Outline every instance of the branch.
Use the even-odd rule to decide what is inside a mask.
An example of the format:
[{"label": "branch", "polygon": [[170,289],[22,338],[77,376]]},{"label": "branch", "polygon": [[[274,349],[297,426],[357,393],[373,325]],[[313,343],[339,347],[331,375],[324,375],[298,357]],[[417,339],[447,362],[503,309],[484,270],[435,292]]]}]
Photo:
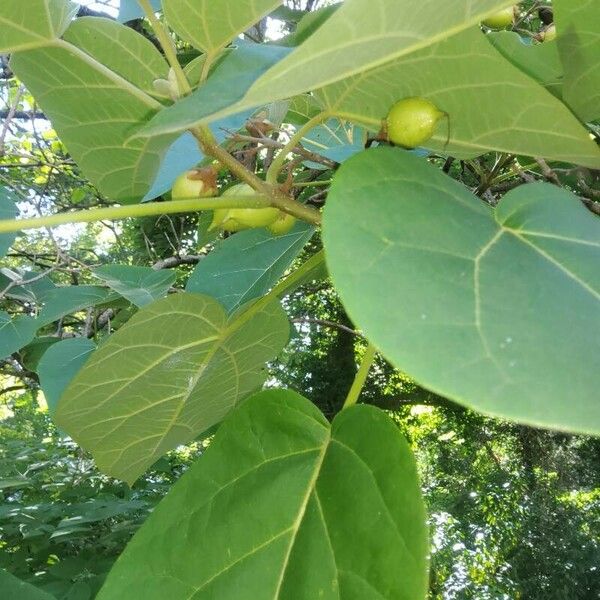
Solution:
[{"label": "branch", "polygon": [[172,268],[179,266],[183,264],[196,265],[204,256],[189,255],[184,256],[175,256],[164,259],[157,262],[152,266],[152,269],[157,270]]}]

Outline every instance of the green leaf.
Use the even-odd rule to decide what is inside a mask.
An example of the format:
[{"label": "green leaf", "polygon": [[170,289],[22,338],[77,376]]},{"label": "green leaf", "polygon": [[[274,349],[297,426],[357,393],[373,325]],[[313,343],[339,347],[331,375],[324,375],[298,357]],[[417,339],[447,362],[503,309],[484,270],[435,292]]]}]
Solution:
[{"label": "green leaf", "polygon": [[[0,219],[14,219],[17,217],[18,211],[11,193],[7,189],[0,187]],[[0,257],[3,257],[8,251],[16,239],[17,233],[5,233],[0,235]]]},{"label": "green leaf", "polygon": [[204,293],[217,299],[230,313],[251,300],[263,296],[274,286],[314,233],[314,228],[304,223],[298,223],[287,235],[273,236],[264,228],[240,232],[224,241],[213,251],[200,261],[188,281],[186,288],[188,292]]},{"label": "green leaf", "polygon": [[60,397],[71,381],[80,370],[96,347],[94,342],[86,338],[73,338],[60,341],[48,349],[41,358],[37,370],[40,380],[40,384],[44,393],[50,413],[55,413]]},{"label": "green leaf", "polygon": [[0,9],[0,53],[8,53],[45,46],[61,36],[78,10],[78,6],[71,2],[64,0],[13,0],[3,0]]},{"label": "green leaf", "polygon": [[371,121],[377,130],[393,104],[400,99],[412,96],[424,96],[449,115],[449,119],[440,121],[434,136],[426,147],[460,158],[470,158],[492,150],[562,160],[595,168],[600,167],[600,150],[590,138],[587,131],[564,104],[504,58],[489,42],[479,28],[471,28],[436,45],[352,78],[319,90],[316,95],[327,109],[345,114],[348,118]]},{"label": "green leaf", "polygon": [[28,584],[14,576],[4,569],[0,569],[0,597],[7,600],[55,600],[54,597],[33,586]]},{"label": "green leaf", "polygon": [[600,118],[600,39],[600,3],[596,0],[554,0],[553,5],[557,30],[557,41],[565,72],[563,92],[565,100],[583,121],[592,121]]},{"label": "green leaf", "polygon": [[108,474],[131,483],[168,450],[187,442],[218,422],[247,395],[261,386],[265,378],[264,364],[277,356],[288,340],[289,328],[287,318],[279,305],[272,305],[245,322],[228,322],[222,306],[211,298],[182,292],[157,301],[143,308],[94,353],[74,379],[60,400],[55,419],[58,425],[94,455],[99,468]]},{"label": "green leaf", "polygon": [[69,286],[57,287],[48,291],[43,298],[43,307],[40,311],[36,321],[38,328],[51,323],[67,315],[108,301],[114,298],[107,289],[95,286],[87,285],[82,285],[78,286]]},{"label": "green leaf", "polygon": [[28,316],[19,316],[12,318],[5,311],[0,311],[0,359],[5,358],[30,343],[34,338],[38,326],[36,320]]},{"label": "green leaf", "polygon": [[413,2],[399,2],[395,0],[346,0],[340,8],[305,42],[294,52],[259,79],[249,91],[247,100],[262,101],[286,98],[327,85],[381,65],[427,47],[481,21],[486,16],[511,3],[504,0],[474,0],[466,3],[462,0],[421,0],[416,11]]},{"label": "green leaf", "polygon": [[190,95],[158,113],[147,125],[135,133],[136,136],[151,136],[179,133],[202,122],[217,121],[223,116],[233,115],[266,102],[262,100],[255,103],[240,105],[245,93],[256,79],[290,52],[288,48],[276,46],[237,42],[238,47],[218,66],[206,82]]},{"label": "green leaf", "polygon": [[488,33],[488,39],[500,53],[514,65],[548,89],[557,98],[562,99],[562,92],[563,70],[558,51],[558,46],[555,40],[542,43],[527,43],[518,33],[506,31]]},{"label": "green leaf", "polygon": [[183,39],[195,47],[214,57],[232,40],[281,4],[281,0],[243,0],[214,2],[214,0],[162,0],[164,14],[171,28]]},{"label": "green leaf", "polygon": [[366,133],[362,128],[347,122],[336,119],[330,119],[325,123],[314,128],[303,138],[302,143],[306,149],[340,163],[360,151],[364,150],[366,139]]},{"label": "green leaf", "polygon": [[[428,545],[424,511],[413,457],[396,424],[382,411],[362,404],[339,413],[331,426],[314,405],[294,392],[277,390],[259,393],[239,407],[221,427],[204,455],[176,484],[145,523],[114,566],[96,600],[126,600],[143,589],[147,600],[170,598],[239,600],[241,596],[255,600],[351,600],[417,600],[426,598]],[[175,552],[185,560],[172,560]]]},{"label": "green leaf", "polygon": [[177,276],[176,272],[165,270],[157,271],[149,267],[122,265],[104,265],[92,271],[95,275],[105,281],[107,285],[135,305],[141,307],[166,295],[168,291],[175,281]]},{"label": "green leaf", "polygon": [[[106,196],[112,200],[128,203],[138,202],[150,188],[164,154],[175,138],[171,136],[156,138],[152,140],[128,140],[134,131],[161,108],[162,104],[118,73],[130,74],[134,69],[140,69],[140,74],[134,79],[140,83],[147,80],[148,74],[139,67],[140,61],[159,65],[155,50],[150,51],[148,42],[138,40],[136,36],[141,37],[125,27],[114,23],[107,27],[102,19],[76,19],[64,36],[66,41],[58,40],[48,47],[14,54],[11,59],[12,69],[34,95],[86,177]],[[112,57],[110,63],[113,70],[101,64],[108,56]],[[110,39],[105,36],[108,30],[115,31]],[[156,73],[157,78],[164,74],[162,70]],[[77,43],[82,43],[84,49],[78,48]]]},{"label": "green leaf", "polygon": [[36,372],[41,358],[50,347],[60,342],[60,338],[49,336],[43,336],[36,338],[29,344],[20,350],[20,359],[24,367],[26,367],[29,371]]},{"label": "green leaf", "polygon": [[167,79],[169,72],[169,66],[163,56],[149,40],[132,29],[110,20],[104,18],[90,17],[78,18],[69,29],[66,36],[67,40],[88,54],[117,74],[151,96],[160,95],[152,83],[158,78]]},{"label": "green leaf", "polygon": [[347,161],[339,170],[330,191],[324,217],[324,241],[330,273],[351,318],[394,365],[409,374],[422,386],[479,411],[538,426],[593,433],[600,433],[600,403],[596,402],[600,328],[600,220],[584,208],[579,199],[567,191],[548,184],[524,185],[506,195],[494,212],[462,186],[425,161],[401,150],[388,148],[368,151]]}]

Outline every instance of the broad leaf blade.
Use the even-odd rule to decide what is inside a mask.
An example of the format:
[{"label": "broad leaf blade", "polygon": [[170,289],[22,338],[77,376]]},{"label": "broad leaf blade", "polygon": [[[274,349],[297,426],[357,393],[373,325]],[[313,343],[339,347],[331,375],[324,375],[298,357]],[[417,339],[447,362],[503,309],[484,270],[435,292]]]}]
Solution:
[{"label": "broad leaf blade", "polygon": [[[597,376],[600,351],[600,279],[597,267],[600,256],[600,221],[570,193],[547,184],[522,186],[502,199],[495,215],[465,188],[425,161],[398,149],[376,149],[354,157],[341,166],[330,192],[324,219],[324,240],[331,276],[351,317],[391,362],[431,390],[480,411],[535,425],[581,432],[600,433],[600,405],[597,401]],[[377,182],[367,176],[377,173]]]},{"label": "broad leaf blade", "polygon": [[177,445],[187,442],[221,420],[239,401],[262,385],[265,378],[264,364],[278,355],[289,338],[289,324],[281,308],[275,305],[263,310],[236,330],[229,329],[224,309],[211,298],[193,294],[176,294],[144,307],[95,352],[64,393],[56,413],[56,423],[93,454],[100,470],[131,483],[163,454]]},{"label": "broad leaf blade", "polygon": [[12,318],[5,311],[0,311],[0,359],[3,359],[27,345],[34,339],[36,331],[38,327],[36,320],[26,315]]},{"label": "broad leaf blade", "polygon": [[[239,600],[241,588],[245,597],[254,600],[331,600],[360,598],[364,600],[419,600],[425,598],[427,585],[427,531],[414,460],[396,425],[381,410],[359,405],[338,414],[331,427],[321,413],[305,399],[290,391],[273,391],[260,393],[248,400],[221,426],[208,450],[159,505],[118,560],[97,600],[124,600],[143,587],[148,599],[179,598]],[[171,560],[175,548],[186,560]]]},{"label": "broad leaf blade", "polygon": [[554,0],[553,6],[558,34],[557,41],[565,72],[564,95],[566,101],[583,121],[592,121],[600,118],[600,39],[600,3],[596,0]]},{"label": "broad leaf blade", "polygon": [[[12,68],[37,99],[72,155],[87,177],[110,199],[122,202],[137,202],[145,195],[153,181],[164,153],[174,140],[174,136],[160,137],[150,140],[127,141],[134,131],[162,107],[159,102],[114,71],[101,64],[100,60],[108,53],[115,57],[112,66],[120,72],[129,72],[130,53],[137,54],[143,45],[131,45],[131,36],[127,34],[107,41],[105,36],[99,34],[102,42],[87,39],[84,51],[68,41],[81,42],[83,31],[90,32],[90,21],[77,19],[65,34],[66,41],[59,41],[46,48],[16,53],[11,60]],[[98,59],[91,53],[98,51]],[[144,57],[150,59],[150,54],[144,53]],[[52,76],[48,76],[50,64]]]},{"label": "broad leaf blade", "polygon": [[176,279],[176,272],[167,270],[157,271],[149,267],[145,267],[125,265],[105,265],[94,270],[95,275],[105,281],[109,287],[137,306],[142,307],[166,295]]},{"label": "broad leaf blade", "polygon": [[417,11],[413,2],[393,0],[346,0],[339,10],[334,14],[304,43],[291,55],[273,68],[258,80],[248,93],[248,99],[261,101],[285,98],[316,89],[373,68],[431,45],[481,21],[483,17],[511,3],[504,0],[476,0],[466,3],[462,0],[420,0]]},{"label": "broad leaf blade", "polygon": [[594,168],[600,167],[600,150],[590,138],[587,131],[564,104],[524,73],[507,61],[488,41],[479,28],[471,28],[436,45],[381,67],[319,90],[317,96],[326,108],[362,120],[373,121],[376,130],[393,104],[400,99],[412,96],[425,96],[450,116],[439,122],[434,138],[427,143],[427,147],[459,158],[470,158],[492,150],[510,153],[538,156],[580,164]]},{"label": "broad leaf blade", "polygon": [[109,290],[97,286],[85,285],[79,286],[65,286],[57,287],[48,291],[43,297],[43,306],[38,315],[36,322],[38,328],[50,324],[64,316],[105,302],[111,298],[111,294]]},{"label": "broad leaf blade", "polygon": [[78,8],[74,3],[66,0],[15,0],[3,0],[0,9],[0,53],[10,53],[45,46],[62,35]]},{"label": "broad leaf blade", "polygon": [[287,234],[280,236],[274,236],[265,229],[250,230],[238,233],[224,241],[198,264],[191,276],[186,287],[187,291],[206,294],[218,299],[228,311],[232,312],[246,303],[267,293],[284,273],[314,233],[314,228],[304,223],[299,223]]},{"label": "broad leaf blade", "polygon": [[54,597],[39,589],[19,579],[4,569],[0,569],[0,597],[7,600],[55,600]]},{"label": "broad leaf blade", "polygon": [[68,41],[88,54],[105,66],[151,96],[158,95],[153,83],[156,79],[167,79],[169,71],[169,65],[154,44],[131,28],[123,26],[106,18],[85,17],[78,19],[69,29],[65,37]]},{"label": "broad leaf blade", "polygon": [[281,0],[226,0],[218,2],[211,0],[162,0],[165,17],[172,29],[183,39],[200,50],[214,56],[239,34],[243,33],[262,18],[281,4]]},{"label": "broad leaf blade", "polygon": [[40,383],[46,399],[50,413],[54,414],[60,398],[62,394],[74,377],[80,370],[96,347],[94,342],[86,338],[74,338],[60,341],[47,350],[40,361],[37,370],[40,379]]},{"label": "broad leaf blade", "polygon": [[549,41],[542,43],[526,42],[518,33],[506,31],[488,33],[488,39],[499,52],[513,64],[545,87],[557,98],[562,99],[563,67],[560,60],[556,41]]}]

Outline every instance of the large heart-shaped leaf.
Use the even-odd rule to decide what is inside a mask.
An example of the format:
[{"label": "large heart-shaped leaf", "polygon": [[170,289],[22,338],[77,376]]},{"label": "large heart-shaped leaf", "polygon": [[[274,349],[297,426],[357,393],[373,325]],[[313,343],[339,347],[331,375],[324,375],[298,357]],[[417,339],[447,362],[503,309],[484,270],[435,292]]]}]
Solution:
[{"label": "large heart-shaped leaf", "polygon": [[429,46],[479,22],[482,18],[498,9],[511,4],[503,0],[473,0],[466,3],[462,0],[420,0],[416,9],[414,2],[407,0],[346,0],[342,6],[306,41],[295,52],[275,66],[257,81],[248,94],[248,98],[257,102],[285,98],[321,87],[365,71]]},{"label": "large heart-shaped leaf", "polygon": [[587,211],[573,194],[548,184],[524,185],[506,195],[494,212],[462,186],[425,161],[399,149],[371,150],[350,159],[339,169],[328,198],[324,221],[324,240],[330,274],[351,317],[393,364],[409,374],[425,387],[478,410],[535,425],[582,432],[600,433],[600,408],[597,375],[600,365],[600,219]]},{"label": "large heart-shaped leaf", "polygon": [[0,7],[0,53],[7,53],[36,48],[43,46],[60,37],[77,11],[77,5],[66,0],[14,0],[2,0]]},{"label": "large heart-shaped leaf", "polygon": [[[76,19],[65,35],[65,40],[59,40],[46,47],[14,54],[11,60],[12,68],[36,98],[85,175],[110,199],[122,202],[138,202],[150,188],[164,153],[174,140],[175,136],[158,137],[151,140],[128,140],[135,130],[162,107],[161,103],[124,76],[129,76],[143,88],[147,88],[150,82],[152,65],[161,66],[156,78],[164,76],[164,62],[155,48],[140,35],[121,25],[104,19]],[[107,59],[110,68],[101,63]]]},{"label": "large heart-shaped leaf", "polygon": [[281,4],[281,0],[226,0],[218,2],[211,0],[162,0],[163,8],[165,16],[172,29],[186,41],[207,54],[214,56],[239,34],[243,33],[264,16],[276,8]]},{"label": "large heart-shaped leaf", "polygon": [[165,452],[180,444],[188,442],[221,420],[239,401],[262,385],[265,378],[264,364],[277,356],[288,340],[289,325],[285,314],[278,305],[272,305],[245,322],[228,321],[222,306],[209,297],[184,292],[157,301],[143,308],[94,353],[74,379],[60,400],[55,418],[58,425],[94,455],[99,468],[106,473],[131,483]]},{"label": "large heart-shaped leaf", "polygon": [[427,530],[415,465],[410,450],[393,421],[383,411],[363,405],[344,410],[330,425],[322,414],[307,400],[290,391],[261,392],[244,403],[221,427],[207,451],[162,501],[119,558],[97,600],[128,600],[143,591],[147,600],[179,599],[260,600],[419,600],[425,598],[427,586]]},{"label": "large heart-shaped leaf", "polygon": [[553,5],[556,19],[558,35],[557,40],[565,72],[564,91],[565,99],[582,120],[591,121],[600,118],[600,39],[600,3],[596,0],[554,0]]},{"label": "large heart-shaped leaf", "polygon": [[279,236],[274,236],[265,229],[258,229],[241,232],[225,240],[198,264],[187,283],[187,291],[206,294],[218,299],[230,313],[248,302],[265,294],[273,287],[312,236],[315,228],[300,222],[289,233]]},{"label": "large heart-shaped leaf", "polygon": [[319,90],[317,96],[326,108],[359,120],[372,121],[375,129],[380,127],[391,106],[402,97],[419,96],[427,97],[450,116],[441,121],[432,140],[426,146],[462,158],[470,158],[491,150],[544,157],[585,165],[594,168],[600,167],[600,150],[590,138],[587,131],[565,105],[535,81],[505,59],[488,41],[487,37],[477,28],[471,28],[440,43],[378,68]]}]

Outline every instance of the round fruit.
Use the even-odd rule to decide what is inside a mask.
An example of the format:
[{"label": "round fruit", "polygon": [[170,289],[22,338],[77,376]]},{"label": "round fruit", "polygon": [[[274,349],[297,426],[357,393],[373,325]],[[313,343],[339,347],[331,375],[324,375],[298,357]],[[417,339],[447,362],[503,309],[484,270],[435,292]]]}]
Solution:
[{"label": "round fruit", "polygon": [[[264,208],[240,208],[218,209],[214,211],[213,218],[210,229],[218,227],[226,231],[234,232],[249,228],[255,228],[268,226],[278,218],[279,214],[279,209],[271,207]],[[246,184],[239,184],[227,189],[222,195],[223,197],[230,196],[252,196],[256,194],[255,190]]]},{"label": "round fruit", "polygon": [[556,28],[554,24],[549,25],[542,34],[542,41],[546,42],[551,41],[555,39],[557,35]]},{"label": "round fruit", "polygon": [[279,216],[274,222],[267,226],[270,232],[276,235],[282,235],[288,233],[293,227],[296,222],[296,218],[293,216],[283,212],[284,211],[279,211]]},{"label": "round fruit", "polygon": [[515,7],[511,6],[495,13],[491,15],[481,22],[489,28],[502,29],[512,24],[514,20],[514,14]]},{"label": "round fruit", "polygon": [[437,122],[446,115],[441,111],[430,101],[419,97],[410,97],[401,100],[394,104],[388,114],[386,121],[388,139],[395,144],[408,148],[413,148],[421,145],[433,136]]},{"label": "round fruit", "polygon": [[176,179],[171,192],[171,196],[173,200],[180,200],[211,197],[217,195],[217,188],[216,175],[213,169],[208,168],[190,170],[185,172]]}]

